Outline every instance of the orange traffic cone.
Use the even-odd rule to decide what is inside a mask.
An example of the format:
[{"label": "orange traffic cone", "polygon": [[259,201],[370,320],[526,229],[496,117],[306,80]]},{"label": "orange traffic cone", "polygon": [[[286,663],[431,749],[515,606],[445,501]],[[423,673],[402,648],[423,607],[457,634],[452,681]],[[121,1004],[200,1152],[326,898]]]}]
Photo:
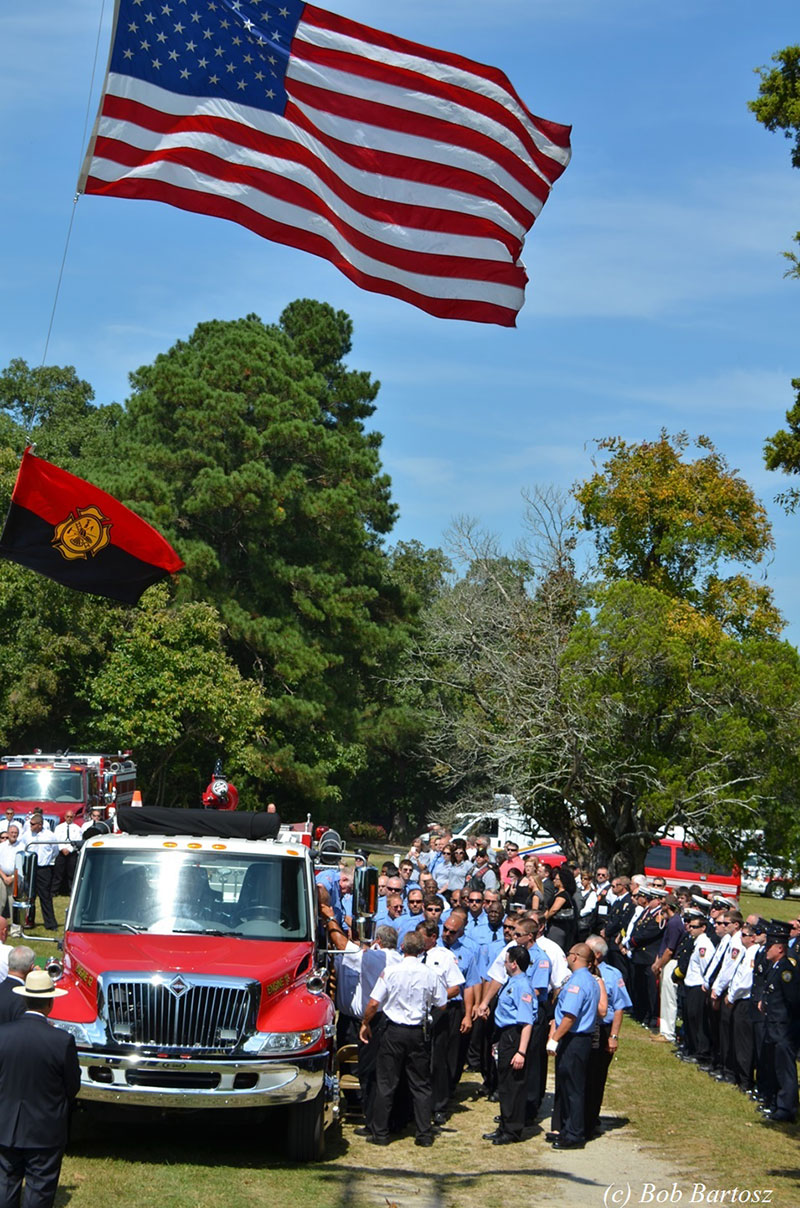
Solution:
[{"label": "orange traffic cone", "polygon": [[142,798],[140,790],[137,789],[133,791],[131,803],[131,807],[142,807],[143,805]]}]

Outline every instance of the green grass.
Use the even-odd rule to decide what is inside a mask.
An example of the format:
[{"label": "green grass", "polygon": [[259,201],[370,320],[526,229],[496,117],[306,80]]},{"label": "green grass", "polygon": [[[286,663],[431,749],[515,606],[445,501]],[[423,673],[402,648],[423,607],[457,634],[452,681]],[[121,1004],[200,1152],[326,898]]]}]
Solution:
[{"label": "green grass", "polygon": [[794,897],[788,897],[782,901],[743,892],[740,899],[740,910],[745,917],[751,913],[757,913],[769,920],[776,919],[787,921],[800,916],[800,898]]},{"label": "green grass", "polygon": [[619,1053],[612,1065],[604,1112],[610,1107],[630,1119],[637,1136],[658,1146],[662,1151],[672,1155],[676,1163],[710,1187],[774,1188],[772,1203],[780,1208],[797,1208],[800,1198],[800,1125],[766,1124],[753,1104],[732,1085],[718,1083],[707,1074],[674,1058],[669,1046],[653,1043],[646,1032],[627,1019],[623,1027]]}]

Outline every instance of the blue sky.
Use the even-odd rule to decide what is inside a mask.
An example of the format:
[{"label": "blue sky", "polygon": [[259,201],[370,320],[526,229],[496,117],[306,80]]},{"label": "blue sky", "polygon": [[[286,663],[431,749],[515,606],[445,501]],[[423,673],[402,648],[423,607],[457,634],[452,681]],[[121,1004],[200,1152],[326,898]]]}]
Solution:
[{"label": "blue sky", "polygon": [[[127,375],[205,320],[255,313],[270,322],[293,297],[315,296],[349,312],[356,323],[351,366],[368,369],[382,382],[374,425],[384,433],[383,458],[401,514],[393,536],[438,545],[455,515],[472,515],[510,547],[522,533],[522,490],[538,485],[567,487],[590,472],[594,439],[617,433],[629,440],[653,439],[662,427],[710,436],[768,506],[778,547],[766,573],[795,643],[800,641],[800,575],[796,556],[800,518],[786,518],[771,501],[784,482],[763,467],[761,449],[793,401],[790,379],[799,375],[800,285],[784,279],[781,254],[800,225],[800,172],[791,169],[789,143],[759,127],[745,105],[758,91],[753,69],[800,36],[796,1],[680,0],[657,6],[634,0],[461,0],[408,0],[402,5],[363,0],[336,0],[337,11],[369,24],[502,67],[535,113],[573,126],[573,158],[527,240],[528,296],[515,330],[437,320],[393,299],[361,292],[324,261],[261,240],[242,228],[154,203],[87,197],[78,201],[47,361],[74,365],[104,403],[127,398]],[[0,365],[17,356],[41,362],[79,167],[102,83],[113,7],[111,0],[7,0],[0,12],[0,138],[3,324],[0,330]]]}]

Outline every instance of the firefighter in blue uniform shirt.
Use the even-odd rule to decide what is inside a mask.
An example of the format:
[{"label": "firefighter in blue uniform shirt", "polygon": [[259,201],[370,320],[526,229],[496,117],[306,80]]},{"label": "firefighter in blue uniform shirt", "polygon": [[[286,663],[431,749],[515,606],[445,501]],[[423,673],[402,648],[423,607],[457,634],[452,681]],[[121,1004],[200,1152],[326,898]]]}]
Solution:
[{"label": "firefighter in blue uniform shirt", "polygon": [[764,1113],[772,1121],[794,1123],[798,1109],[798,1080],[796,1060],[800,1022],[800,971],[795,961],[788,953],[790,930],[788,924],[774,919],[766,934],[766,955],[768,966],[760,1007],[765,1017],[765,1027],[761,1058],[769,1071],[769,1084],[772,1090],[772,1098],[765,1104]]},{"label": "firefighter in blue uniform shirt", "polygon": [[560,1124],[559,1132],[547,1135],[556,1149],[583,1148],[585,1143],[585,1099],[587,1074],[593,1036],[598,1019],[598,1008],[604,1016],[608,1008],[606,991],[601,979],[596,978],[589,969],[595,960],[592,951],[586,944],[574,944],[566,957],[572,975],[561,988],[556,1004],[548,1042],[548,1051],[556,1054],[556,1081],[557,1113]]},{"label": "firefighter in blue uniform shirt", "polygon": [[495,1025],[497,1036],[497,1058],[500,1122],[496,1131],[483,1135],[495,1145],[509,1144],[521,1141],[526,1116],[528,1048],[537,1012],[536,996],[526,975],[530,962],[529,952],[522,944],[510,946],[504,958],[508,979],[498,993],[495,1011]]}]

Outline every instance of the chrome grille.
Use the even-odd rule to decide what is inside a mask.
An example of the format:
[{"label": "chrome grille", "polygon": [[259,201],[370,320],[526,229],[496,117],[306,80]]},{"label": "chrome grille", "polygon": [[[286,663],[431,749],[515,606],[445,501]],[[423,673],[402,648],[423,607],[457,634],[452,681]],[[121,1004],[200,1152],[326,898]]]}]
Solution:
[{"label": "chrome grille", "polygon": [[139,979],[106,979],[104,988],[108,1026],[116,1043],[193,1050],[229,1051],[236,1048],[255,1028],[258,984],[232,979],[213,979],[186,974],[165,974]]}]

